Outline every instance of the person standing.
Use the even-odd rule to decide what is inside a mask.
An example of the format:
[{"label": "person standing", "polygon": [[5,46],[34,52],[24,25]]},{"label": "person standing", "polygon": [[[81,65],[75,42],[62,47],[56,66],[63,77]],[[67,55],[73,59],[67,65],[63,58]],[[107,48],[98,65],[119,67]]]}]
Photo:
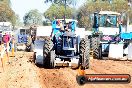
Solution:
[{"label": "person standing", "polygon": [[9,40],[10,38],[9,43],[9,51],[11,51],[12,47],[12,43],[11,38],[12,36],[10,32],[9,33]]},{"label": "person standing", "polygon": [[3,41],[5,44],[6,50],[7,60],[10,65],[9,58],[9,52],[10,46],[9,48],[10,37],[6,32],[5,35],[3,37]]},{"label": "person standing", "polygon": [[64,27],[62,22],[59,20],[58,19],[57,24],[60,28],[60,31],[63,32],[64,31]]},{"label": "person standing", "polygon": [[4,57],[5,50],[4,43],[2,41],[0,44],[0,57],[2,65],[3,70],[4,72],[4,63],[3,65],[4,59],[3,61]]},{"label": "person standing", "polygon": [[35,35],[31,35],[32,41],[33,45],[35,40]]},{"label": "person standing", "polygon": [[3,42],[6,43],[10,41],[10,38],[8,34],[6,32],[4,36],[3,34]]},{"label": "person standing", "polygon": [[15,38],[13,34],[11,40],[12,45],[11,48],[13,58],[14,57],[16,56],[14,55],[15,49]]},{"label": "person standing", "polygon": [[0,45],[2,42],[2,33],[0,33]]}]

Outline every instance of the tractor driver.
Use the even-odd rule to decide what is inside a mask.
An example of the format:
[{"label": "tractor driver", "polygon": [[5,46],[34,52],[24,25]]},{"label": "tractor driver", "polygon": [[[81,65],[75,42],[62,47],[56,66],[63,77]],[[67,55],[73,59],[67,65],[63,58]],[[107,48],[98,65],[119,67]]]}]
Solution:
[{"label": "tractor driver", "polygon": [[65,31],[70,32],[71,32],[71,29],[69,28],[69,24],[67,24],[65,30]]},{"label": "tractor driver", "polygon": [[111,22],[109,15],[106,20],[106,26],[108,27],[114,24]]},{"label": "tractor driver", "polygon": [[61,21],[59,20],[58,19],[57,24],[60,28],[60,32],[64,32],[64,27]]}]

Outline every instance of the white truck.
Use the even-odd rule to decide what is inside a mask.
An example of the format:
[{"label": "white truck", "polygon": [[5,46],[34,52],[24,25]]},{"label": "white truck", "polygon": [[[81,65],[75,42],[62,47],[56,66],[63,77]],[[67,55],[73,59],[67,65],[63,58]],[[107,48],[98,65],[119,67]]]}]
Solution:
[{"label": "white truck", "polygon": [[5,33],[9,34],[9,32],[12,36],[13,33],[12,28],[13,30],[12,24],[9,22],[0,22],[0,34],[1,32],[3,36]]}]

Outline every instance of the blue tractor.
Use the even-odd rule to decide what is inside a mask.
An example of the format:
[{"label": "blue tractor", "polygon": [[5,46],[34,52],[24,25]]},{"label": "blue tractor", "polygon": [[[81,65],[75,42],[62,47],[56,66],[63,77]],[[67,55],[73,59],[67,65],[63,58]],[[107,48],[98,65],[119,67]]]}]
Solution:
[{"label": "blue tractor", "polygon": [[[30,32],[32,31],[31,28],[33,29],[31,25],[31,27],[27,29],[25,28],[26,29],[22,28],[24,29],[19,29],[18,32],[18,37],[17,35],[18,39],[17,45],[19,46],[20,44],[21,46],[24,45],[27,47],[23,50],[29,51],[27,52],[32,52],[33,50],[33,46],[34,48],[33,44],[33,40],[32,36],[35,36],[35,33]],[[34,30],[33,32],[35,32]],[[35,28],[34,27],[34,29],[35,29]]]},{"label": "blue tractor", "polygon": [[[58,20],[54,20],[52,23],[52,30],[53,28],[51,35],[52,33],[52,38],[51,36],[46,38],[45,37],[45,42],[43,48],[44,64],[47,67],[53,68],[59,66],[68,66],[73,68],[77,68],[81,65],[82,65],[86,68],[89,68],[89,56],[90,44],[87,39],[80,39],[80,37],[75,35],[76,21],[74,20],[69,21],[65,23],[64,23],[62,19],[61,21],[63,25],[64,30],[63,31],[60,31],[60,27],[58,27]],[[66,30],[66,25],[68,25],[68,27],[70,30],[71,31],[66,31],[65,28]]]},{"label": "blue tractor", "polygon": [[[26,29],[18,29],[17,33],[16,37],[17,35],[17,50],[25,50],[27,48],[23,47],[26,46],[27,41],[28,43],[27,36],[26,31],[27,33]],[[24,48],[19,48],[19,46],[24,46],[22,47]]]},{"label": "blue tractor", "polygon": [[[93,58],[99,59],[103,59],[104,54],[105,55],[108,55],[110,51],[109,48],[110,50],[110,45],[113,44],[118,44],[122,43],[123,45],[122,49],[123,48],[125,50],[127,46],[128,46],[130,41],[132,38],[132,33],[126,33],[124,29],[123,31],[122,25],[118,22],[120,22],[121,14],[116,12],[108,11],[100,11],[99,13],[97,12],[94,13],[94,17],[93,32],[91,36],[90,37],[91,41],[91,45],[93,53]],[[123,54],[124,56],[124,53]]]}]

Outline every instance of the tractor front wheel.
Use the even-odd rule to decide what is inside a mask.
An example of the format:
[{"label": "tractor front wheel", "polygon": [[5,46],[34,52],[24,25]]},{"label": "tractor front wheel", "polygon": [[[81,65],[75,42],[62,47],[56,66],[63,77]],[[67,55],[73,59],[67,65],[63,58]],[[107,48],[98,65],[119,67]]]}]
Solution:
[{"label": "tractor front wheel", "polygon": [[84,36],[86,37],[80,41],[80,59],[81,65],[83,65],[87,70],[89,67],[90,53],[90,42],[88,38],[88,36]]},{"label": "tractor front wheel", "polygon": [[51,37],[46,37],[45,40],[43,48],[43,57],[44,63],[44,67],[49,68],[51,67],[51,59],[50,61],[51,57],[50,59],[51,55],[51,51],[53,47],[53,43],[50,38]]},{"label": "tractor front wheel", "polygon": [[92,46],[93,54],[93,58],[98,59],[102,59],[102,47],[100,43],[99,42],[100,38],[99,40],[99,36],[93,36],[92,39]]}]

